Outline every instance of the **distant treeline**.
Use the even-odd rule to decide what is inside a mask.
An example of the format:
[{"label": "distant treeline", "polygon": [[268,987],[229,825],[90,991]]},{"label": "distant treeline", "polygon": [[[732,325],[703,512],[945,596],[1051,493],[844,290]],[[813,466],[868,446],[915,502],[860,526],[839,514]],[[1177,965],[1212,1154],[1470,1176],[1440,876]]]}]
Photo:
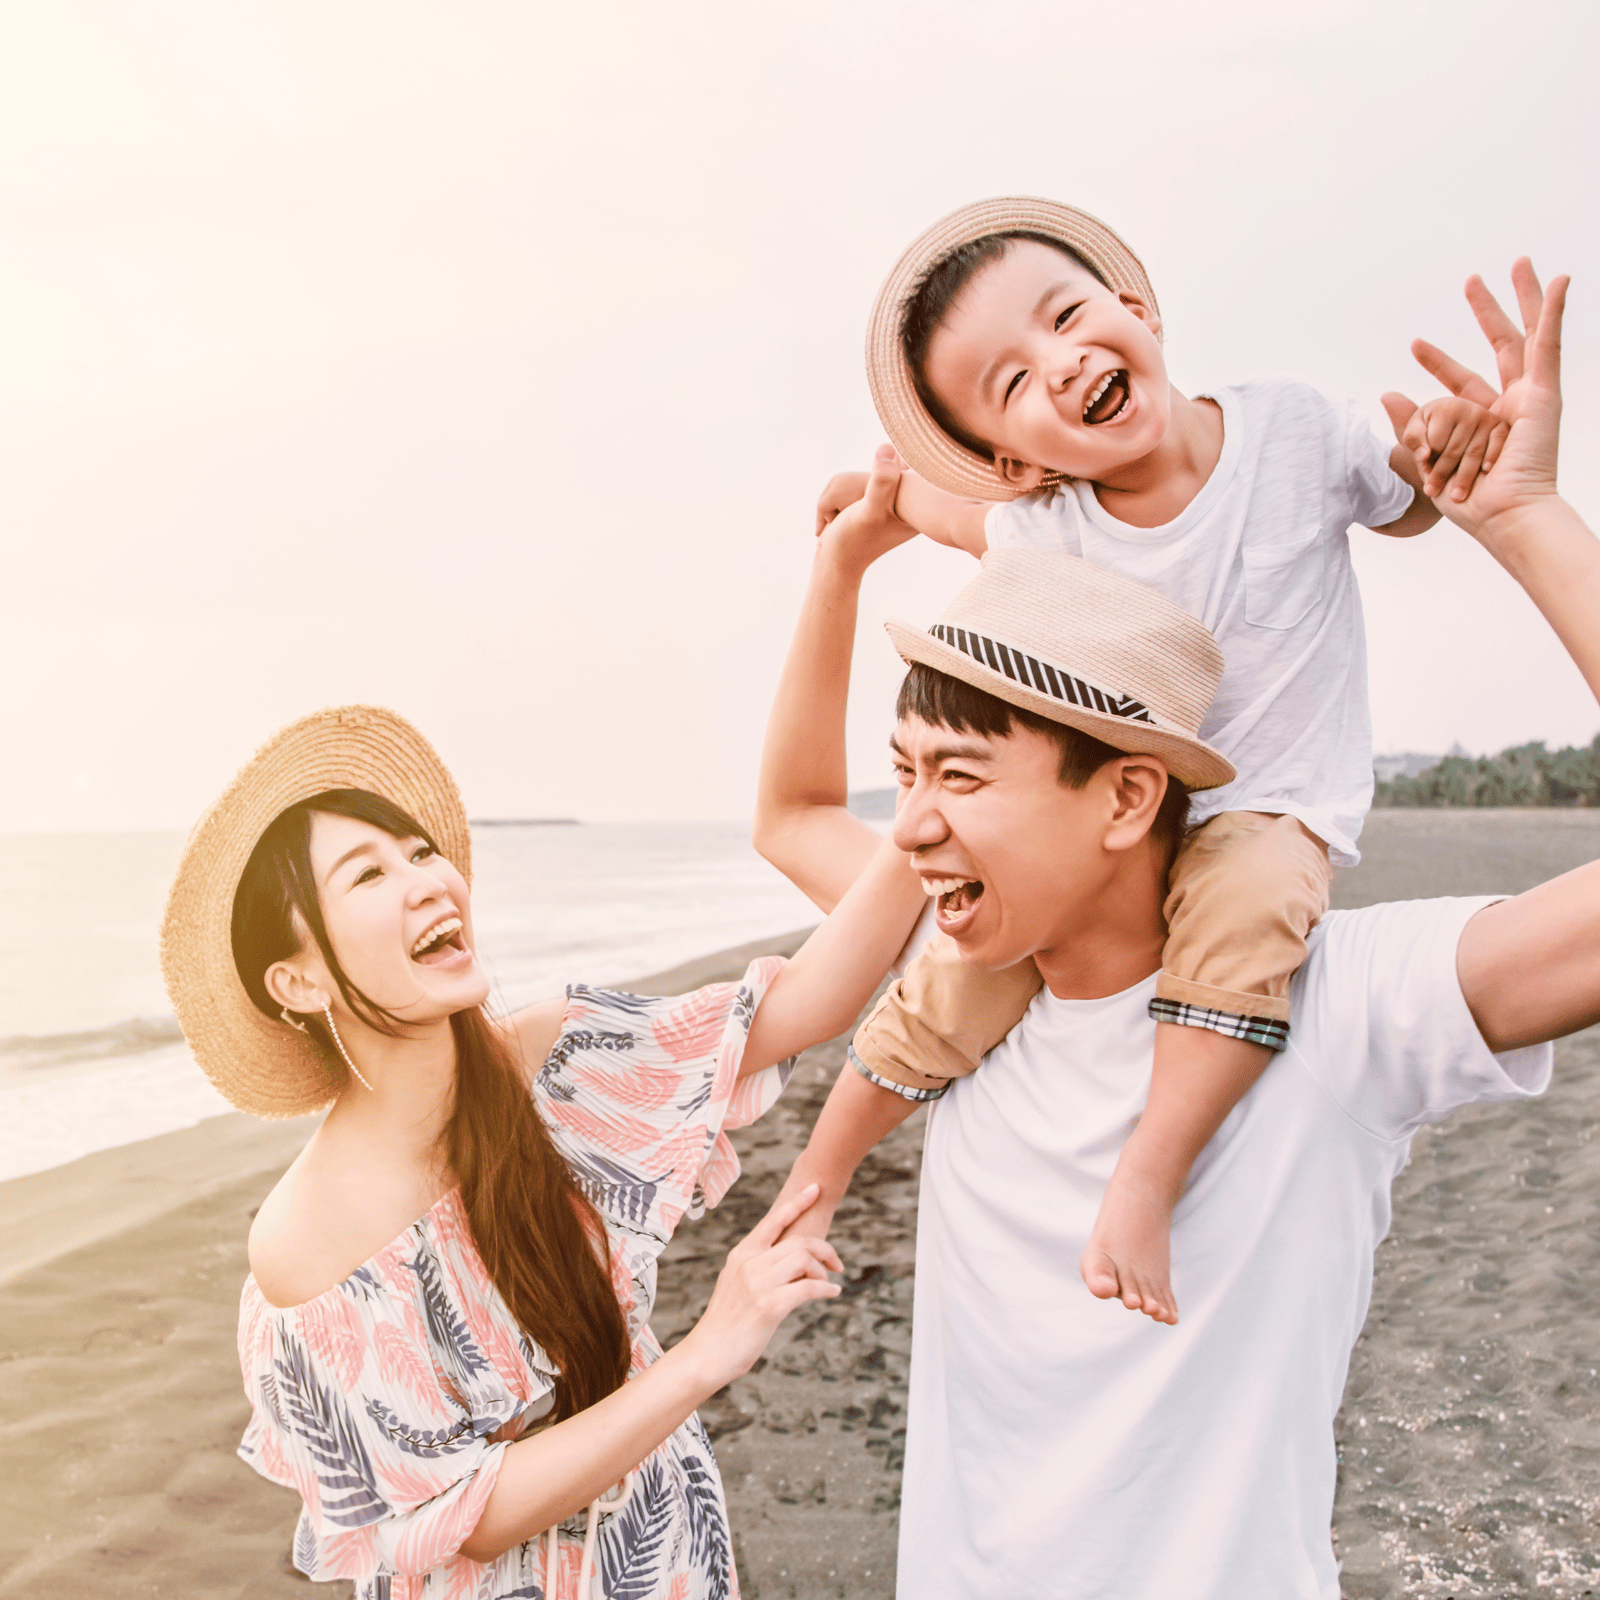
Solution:
[{"label": "distant treeline", "polygon": [[1600,805],[1600,737],[1588,745],[1549,750],[1542,741],[1511,747],[1493,756],[1448,755],[1414,776],[1399,775],[1376,784],[1374,804],[1380,807],[1571,807]]}]

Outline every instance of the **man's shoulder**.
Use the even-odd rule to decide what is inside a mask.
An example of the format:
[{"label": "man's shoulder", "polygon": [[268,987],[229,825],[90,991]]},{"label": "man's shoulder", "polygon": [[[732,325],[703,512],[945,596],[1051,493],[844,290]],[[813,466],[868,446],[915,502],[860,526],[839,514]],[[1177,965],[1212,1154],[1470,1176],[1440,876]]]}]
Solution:
[{"label": "man's shoulder", "polygon": [[1385,1141],[1407,1137],[1422,1123],[1439,1119],[1460,1105],[1536,1095],[1549,1079],[1549,1051],[1545,1046],[1497,1059],[1483,1040],[1461,989],[1455,956],[1465,924],[1497,896],[1388,902],[1327,913],[1308,940],[1308,955],[1291,987],[1292,1029],[1289,1049],[1325,1092],[1360,1126]]},{"label": "man's shoulder", "polygon": [[1420,936],[1459,935],[1460,928],[1478,910],[1504,896],[1484,895],[1467,897],[1436,897],[1375,902],[1357,907],[1342,907],[1326,911],[1308,937],[1307,965],[1314,959],[1346,968],[1361,950],[1394,938],[1416,939]]},{"label": "man's shoulder", "polygon": [[1327,911],[1307,938],[1307,956],[1295,978],[1292,993],[1298,1035],[1302,1017],[1309,1032],[1334,1033],[1381,1013],[1395,1029],[1426,1008],[1461,1000],[1454,955],[1466,922],[1497,895],[1391,901]]}]

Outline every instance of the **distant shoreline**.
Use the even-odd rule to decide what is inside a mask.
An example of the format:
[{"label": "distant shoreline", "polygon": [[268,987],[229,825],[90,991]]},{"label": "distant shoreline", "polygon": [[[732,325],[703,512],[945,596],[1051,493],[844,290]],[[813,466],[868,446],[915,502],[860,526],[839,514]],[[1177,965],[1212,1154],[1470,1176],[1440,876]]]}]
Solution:
[{"label": "distant shoreline", "polygon": [[580,826],[580,819],[569,817],[551,817],[549,818],[477,818],[469,819],[469,827],[476,828],[551,826]]}]

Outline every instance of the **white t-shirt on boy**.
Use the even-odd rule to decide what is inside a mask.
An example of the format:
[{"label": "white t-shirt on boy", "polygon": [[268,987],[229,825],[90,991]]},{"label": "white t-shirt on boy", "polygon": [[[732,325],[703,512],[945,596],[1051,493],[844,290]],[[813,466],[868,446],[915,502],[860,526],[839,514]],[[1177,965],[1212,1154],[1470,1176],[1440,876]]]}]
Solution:
[{"label": "white t-shirt on boy", "polygon": [[1152,978],[1111,998],[1071,1002],[1042,991],[1012,1034],[931,1108],[919,1202],[914,1325],[897,1592],[930,1600],[1334,1600],[1340,1585],[1329,1533],[1336,1471],[1333,1429],[1352,1347],[1369,1309],[1374,1250],[1390,1226],[1390,1191],[1417,1128],[1465,1104],[1539,1095],[1552,1070],[1548,1045],[1494,1056],[1483,1043],[1460,992],[1454,955],[1463,925],[1488,900],[1439,899],[1332,912],[1316,928],[1292,991],[1293,1039],[1202,1152],[1172,1223],[1172,1268],[1183,1317],[1174,1329],[1091,1297],[1074,1270],[1119,1151],[1145,1102],[1153,1047]]},{"label": "white t-shirt on boy", "polygon": [[1154,528],[1134,528],[1109,515],[1083,481],[996,505],[986,516],[989,548],[1019,547],[1075,555],[1144,583],[1200,619],[1218,639],[1227,667],[1200,733],[1238,769],[1233,784],[1195,795],[1189,817],[1195,825],[1225,810],[1292,814],[1329,846],[1333,863],[1352,866],[1359,859],[1356,842],[1372,796],[1371,731],[1363,618],[1346,536],[1349,525],[1384,526],[1408,509],[1413,491],[1387,465],[1392,446],[1377,435],[1362,407],[1299,380],[1269,377],[1207,392],[1224,414],[1221,458],[1199,494],[1174,521]]}]

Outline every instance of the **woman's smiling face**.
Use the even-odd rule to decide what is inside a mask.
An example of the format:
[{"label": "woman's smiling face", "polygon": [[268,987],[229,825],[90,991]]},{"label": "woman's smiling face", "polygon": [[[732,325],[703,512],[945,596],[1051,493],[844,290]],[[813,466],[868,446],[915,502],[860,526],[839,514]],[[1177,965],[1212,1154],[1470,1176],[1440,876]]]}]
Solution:
[{"label": "woman's smiling face", "polygon": [[[397,838],[368,822],[313,811],[309,844],[311,868],[330,944],[350,983],[377,1005],[406,1023],[423,1025],[484,1003],[491,987],[475,956],[468,886],[458,870],[421,837]],[[328,976],[326,986],[335,996],[338,988]]]}]

